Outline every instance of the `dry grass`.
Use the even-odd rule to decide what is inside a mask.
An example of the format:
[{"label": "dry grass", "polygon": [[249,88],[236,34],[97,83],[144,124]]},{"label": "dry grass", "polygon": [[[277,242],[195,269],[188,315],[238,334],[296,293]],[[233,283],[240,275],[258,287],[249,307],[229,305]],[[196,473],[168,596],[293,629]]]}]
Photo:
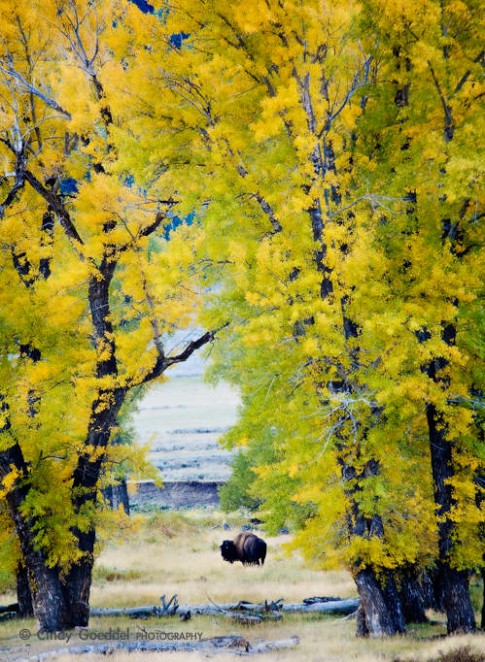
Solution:
[{"label": "dry grass", "polygon": [[[281,547],[288,537],[266,538],[270,547],[265,567],[245,567],[224,563],[220,557],[218,547],[223,538],[232,537],[238,529],[225,532],[219,525],[223,516],[204,513],[181,514],[166,512],[157,516],[144,518],[136,535],[123,543],[109,545],[102,553],[97,564],[91,602],[93,607],[133,606],[159,604],[161,595],[171,596],[176,593],[181,604],[236,602],[241,599],[256,601],[283,597],[287,601],[298,601],[313,595],[355,596],[355,588],[350,576],[344,572],[319,572],[307,568],[296,558],[285,558]],[[128,631],[134,636],[141,626],[149,632],[201,632],[204,638],[238,633],[250,641],[284,639],[297,634],[301,642],[295,649],[268,653],[262,659],[286,662],[344,662],[356,660],[363,662],[389,661],[410,662],[438,660],[447,653],[467,646],[485,661],[485,635],[443,638],[443,625],[411,630],[407,636],[384,640],[355,639],[355,622],[343,618],[314,616],[286,615],[282,621],[246,626],[236,624],[223,617],[196,617],[186,622],[171,618],[136,621],[125,618],[92,618],[90,631],[107,632],[110,628]],[[0,623],[0,662],[12,662],[20,658],[27,659],[37,652],[61,646],[62,642],[38,641],[34,621]],[[234,661],[236,653],[225,653],[216,655],[181,653],[134,654],[116,653],[113,657],[118,662],[149,662],[161,659],[194,662],[212,657],[219,662]],[[18,635],[24,626],[34,633],[27,643],[22,642]],[[82,657],[83,662],[101,662],[106,656],[88,655]],[[1,605],[11,601],[14,596],[0,596]],[[78,632],[69,644],[80,644]],[[79,658],[66,656],[59,659],[69,662]],[[457,661],[466,662],[466,657],[456,657]]]},{"label": "dry grass", "polygon": [[156,520],[148,536],[141,536],[135,543],[110,548],[104,551],[99,561],[99,566],[117,570],[121,573],[131,571],[140,575],[136,583],[122,582],[111,583],[108,587],[104,581],[93,586],[92,606],[123,606],[158,603],[161,594],[167,595],[178,594],[180,602],[192,604],[208,602],[209,598],[216,602],[227,602],[242,598],[254,601],[283,597],[288,601],[296,601],[311,595],[355,595],[355,587],[349,575],[344,572],[322,573],[306,569],[297,561],[284,558],[282,546],[288,537],[266,538],[270,550],[265,567],[244,567],[240,564],[231,565],[223,562],[219,553],[219,546],[223,538],[232,537],[238,529],[224,533],[220,528],[205,531],[201,536],[200,531],[185,530],[178,535],[163,538],[163,527],[158,533]]}]

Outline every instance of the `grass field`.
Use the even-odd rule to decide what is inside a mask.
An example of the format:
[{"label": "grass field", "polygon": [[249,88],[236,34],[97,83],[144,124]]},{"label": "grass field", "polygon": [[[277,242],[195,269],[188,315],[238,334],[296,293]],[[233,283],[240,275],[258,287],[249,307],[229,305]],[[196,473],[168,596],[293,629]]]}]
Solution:
[{"label": "grass field", "polygon": [[[267,537],[269,552],[265,567],[244,567],[239,564],[230,565],[222,561],[218,547],[223,538],[231,537],[239,530],[240,520],[230,519],[231,531],[224,531],[221,525],[225,515],[209,511],[191,511],[183,513],[166,511],[153,515],[136,515],[132,534],[122,542],[109,544],[102,552],[96,568],[92,592],[92,607],[116,607],[160,604],[160,596],[177,594],[180,604],[191,604],[273,600],[283,597],[287,601],[298,601],[314,595],[349,597],[355,596],[354,584],[347,572],[323,572],[306,568],[296,556],[286,557],[283,547],[289,536]],[[407,636],[384,640],[357,639],[354,634],[355,622],[345,617],[285,614],[282,621],[272,621],[249,626],[235,623],[221,616],[199,616],[183,623],[177,616],[135,621],[126,617],[100,617],[91,619],[89,633],[99,633],[120,630],[135,638],[143,627],[146,633],[200,632],[203,638],[239,634],[251,643],[261,640],[280,640],[296,635],[300,642],[294,649],[265,653],[261,659],[288,662],[343,662],[355,660],[366,662],[404,660],[439,660],[446,651],[469,647],[476,655],[474,662],[485,657],[485,635],[444,638],[444,624],[410,627]],[[65,646],[65,641],[39,641],[34,621],[11,621],[0,625],[0,661],[15,662],[21,659],[33,659],[36,653]],[[204,653],[126,653],[116,652],[111,659],[134,662],[158,660],[201,660],[211,657]],[[233,652],[214,655],[216,661],[234,660],[237,654]],[[81,658],[89,662],[100,662],[107,657],[90,654]],[[20,640],[19,633],[25,627],[33,634],[27,642]],[[82,635],[78,632],[73,634],[70,645],[83,644]],[[13,595],[0,596],[1,604],[14,600]],[[62,656],[65,662],[80,658]]]}]

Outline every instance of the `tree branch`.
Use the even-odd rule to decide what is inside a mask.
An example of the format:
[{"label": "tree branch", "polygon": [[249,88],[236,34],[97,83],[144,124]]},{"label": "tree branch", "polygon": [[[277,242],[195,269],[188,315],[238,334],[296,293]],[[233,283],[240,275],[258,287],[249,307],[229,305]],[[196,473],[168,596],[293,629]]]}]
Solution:
[{"label": "tree branch", "polygon": [[[467,70],[458,83],[455,88],[454,94],[457,94],[462,88],[465,84],[469,78],[471,74],[471,70]],[[472,61],[476,64],[480,64],[483,68],[485,65],[485,51],[481,51],[481,53]]]},{"label": "tree branch", "polygon": [[318,135],[320,139],[324,133],[329,130],[331,124],[341,113],[345,108],[357,90],[368,83],[369,77],[370,66],[373,60],[373,56],[369,56],[360,69],[355,74],[350,87],[346,95],[339,108],[330,115],[329,116],[324,126]]},{"label": "tree branch", "polygon": [[84,245],[83,241],[71,219],[69,214],[58,195],[44,186],[35,176],[30,170],[25,170],[25,178],[36,192],[37,191],[47,202],[56,214],[66,234],[76,249],[80,256],[79,247]]},{"label": "tree branch", "polygon": [[22,85],[21,86],[27,91],[42,100],[46,105],[58,112],[67,119],[72,119],[71,114],[63,108],[54,100],[41,91],[38,87],[29,82],[19,73],[11,67],[6,67],[0,64],[0,71],[13,78]]},{"label": "tree branch", "polygon": [[453,137],[455,128],[452,115],[450,106],[448,104],[443,92],[439,81],[437,77],[433,67],[430,61],[428,61],[428,64],[432,78],[439,96],[443,108],[445,120],[444,127],[445,142],[450,142]]},{"label": "tree branch", "polygon": [[228,326],[229,322],[216,329],[207,332],[195,340],[190,342],[181,353],[174,356],[166,356],[160,353],[154,367],[143,377],[139,380],[135,380],[129,383],[129,388],[150,382],[160,376],[170,367],[174,365],[185,361],[197,350],[209,343],[214,341],[216,334]]},{"label": "tree branch", "polygon": [[[134,236],[132,238],[128,243],[116,249],[118,253],[122,253],[132,248],[136,241],[143,237],[147,237],[154,233],[167,218],[166,212],[159,211],[156,215],[154,221],[144,228]],[[169,209],[179,203],[170,197],[168,200],[161,202],[166,203]]]}]

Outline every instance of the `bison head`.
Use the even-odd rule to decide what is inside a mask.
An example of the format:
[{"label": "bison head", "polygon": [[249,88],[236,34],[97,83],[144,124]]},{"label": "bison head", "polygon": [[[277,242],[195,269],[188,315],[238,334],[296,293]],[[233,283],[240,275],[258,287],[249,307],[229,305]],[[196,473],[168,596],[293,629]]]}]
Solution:
[{"label": "bison head", "polygon": [[220,546],[221,554],[224,560],[232,563],[238,560],[238,556],[236,547],[233,541],[228,540],[224,540]]}]

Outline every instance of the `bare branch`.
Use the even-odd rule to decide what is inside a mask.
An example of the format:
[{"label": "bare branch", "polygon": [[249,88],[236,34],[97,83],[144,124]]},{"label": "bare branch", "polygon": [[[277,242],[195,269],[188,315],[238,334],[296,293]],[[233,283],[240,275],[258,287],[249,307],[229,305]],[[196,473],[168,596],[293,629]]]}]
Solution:
[{"label": "bare branch", "polygon": [[444,124],[444,128],[445,142],[450,142],[453,137],[455,128],[452,115],[451,108],[448,104],[443,92],[440,84],[433,67],[430,61],[428,61],[428,65],[430,70],[431,75],[437,91],[443,108],[445,121]]},{"label": "bare branch", "polygon": [[356,91],[364,86],[368,83],[370,67],[373,60],[373,56],[369,56],[365,61],[360,69],[355,74],[350,87],[346,95],[339,108],[328,117],[324,127],[319,134],[319,138],[322,136],[324,132],[328,130],[331,124],[340,114],[345,108],[354,95]]},{"label": "bare branch", "polygon": [[195,340],[190,342],[182,352],[176,356],[168,357],[166,358],[167,368],[175,364],[186,361],[194,352],[209,343],[214,341],[216,334],[218,333],[229,325],[228,322],[221,327],[207,332]]},{"label": "bare branch", "polygon": [[48,96],[37,87],[28,81],[18,72],[12,68],[4,66],[0,64],[0,71],[14,79],[29,93],[41,99],[45,104],[58,112],[64,117],[69,120],[72,118],[71,114],[60,106],[55,100]]},{"label": "bare branch", "polygon": [[56,214],[67,236],[71,241],[80,256],[82,255],[79,249],[84,243],[75,226],[72,221],[69,213],[57,194],[45,187],[35,176],[31,171],[25,170],[25,178],[36,192],[37,191],[47,202]]},{"label": "bare branch", "polygon": [[5,209],[14,202],[18,194],[23,188],[25,184],[24,169],[25,171],[25,159],[23,155],[17,155],[17,165],[13,176],[15,180],[13,185],[3,202],[0,203],[0,219],[4,218]]},{"label": "bare branch", "polygon": [[276,217],[273,209],[269,203],[258,193],[255,197],[261,209],[268,217],[273,228],[272,234],[274,234],[282,231],[282,226]]},{"label": "bare branch", "polygon": [[[117,249],[117,252],[122,253],[133,247],[140,238],[147,237],[153,234],[167,218],[166,212],[159,211],[156,215],[154,221],[141,230],[135,235],[132,234],[132,239],[126,244]],[[160,201],[167,205],[168,209],[179,203],[170,197],[167,201]]]},{"label": "bare branch", "polygon": [[[471,70],[467,70],[458,83],[455,88],[454,93],[457,94],[462,88],[468,80],[471,74]],[[472,61],[476,64],[480,64],[483,68],[485,65],[485,51],[481,51],[479,55]]]},{"label": "bare branch", "polygon": [[129,388],[150,382],[160,376],[170,367],[174,365],[186,361],[196,351],[207,344],[214,341],[216,334],[230,325],[227,323],[217,329],[206,332],[201,336],[188,344],[180,354],[168,357],[163,354],[159,354],[156,362],[153,368],[144,376],[139,380],[134,380],[129,383]]}]

